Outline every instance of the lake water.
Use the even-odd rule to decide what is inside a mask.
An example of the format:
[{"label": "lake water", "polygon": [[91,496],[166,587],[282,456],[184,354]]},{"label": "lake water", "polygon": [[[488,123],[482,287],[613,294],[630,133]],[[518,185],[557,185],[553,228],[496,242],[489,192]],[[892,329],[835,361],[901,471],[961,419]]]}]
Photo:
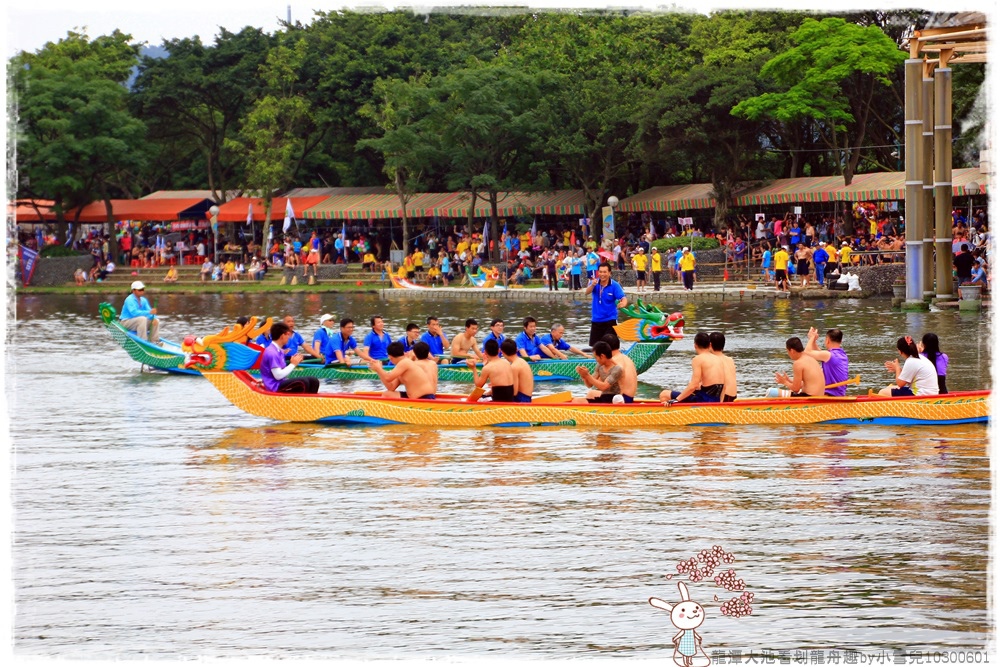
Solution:
[{"label": "lake water", "polygon": [[[270,422],[236,410],[202,378],[142,373],[99,325],[96,296],[31,295],[16,300],[17,321],[8,321],[7,382],[13,452],[14,655],[83,658],[471,658],[482,656],[511,659],[670,658],[675,630],[667,614],[646,604],[650,595],[677,602],[677,563],[717,544],[736,558],[731,567],[754,594],[753,614],[734,619],[718,610],[733,594],[707,580],[688,583],[692,598],[708,609],[701,633],[706,651],[934,650],[982,648],[988,639],[987,579],[991,490],[986,427],[798,427],[596,431],[567,429],[439,430],[404,427],[346,429]],[[687,331],[724,329],[745,396],[764,393],[776,371],[790,369],[784,339],[839,325],[862,389],[883,387],[891,378],[883,368],[899,335],[936,331],[951,360],[948,383],[954,391],[990,387],[990,333],[985,317],[962,312],[892,313],[888,301],[779,301],[681,304]],[[453,335],[467,316],[508,319],[507,333],[518,333],[523,316],[565,323],[570,342],[587,343],[588,304],[383,302],[371,295],[261,295],[161,296],[162,333],[172,339],[217,331],[241,315],[296,315],[298,328],[310,338],[323,312],[355,317],[363,336],[370,314],[382,314],[392,335],[433,313]],[[692,348],[688,335],[641,378],[641,396],[687,383]],[[330,384],[322,390],[374,389],[374,383]]]}]

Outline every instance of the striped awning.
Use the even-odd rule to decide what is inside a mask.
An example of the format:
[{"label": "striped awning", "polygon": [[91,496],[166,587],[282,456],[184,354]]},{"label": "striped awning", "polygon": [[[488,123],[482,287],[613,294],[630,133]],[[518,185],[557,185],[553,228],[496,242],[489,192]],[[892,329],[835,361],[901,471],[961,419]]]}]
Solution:
[{"label": "striped awning", "polygon": [[713,188],[711,183],[699,183],[699,184],[660,186],[645,190],[633,196],[620,201],[617,210],[627,212],[668,212],[699,209],[708,209],[716,207],[716,201],[711,195]]},{"label": "striped awning", "polygon": [[[769,184],[746,191],[733,198],[736,206],[749,206],[794,203],[847,201],[888,201],[905,199],[905,172],[881,172],[855,175],[850,186],[844,186],[843,176],[807,177],[792,179],[779,179]],[[957,197],[970,195],[969,187],[973,182],[979,185],[978,194],[989,193],[989,175],[980,173],[979,167],[952,170],[952,194]]]},{"label": "striped awning", "polygon": [[[303,211],[302,216],[309,219],[384,219],[402,217],[402,207],[396,194],[384,192],[380,194],[334,195]],[[585,214],[585,203],[581,190],[548,192],[501,192],[498,196],[498,215],[502,217],[539,214],[554,215]],[[468,218],[471,195],[465,191],[452,193],[420,193],[413,195],[407,204],[407,215],[411,218],[431,217],[452,218]],[[491,216],[491,206],[488,199],[478,195],[472,217],[482,218]]]}]

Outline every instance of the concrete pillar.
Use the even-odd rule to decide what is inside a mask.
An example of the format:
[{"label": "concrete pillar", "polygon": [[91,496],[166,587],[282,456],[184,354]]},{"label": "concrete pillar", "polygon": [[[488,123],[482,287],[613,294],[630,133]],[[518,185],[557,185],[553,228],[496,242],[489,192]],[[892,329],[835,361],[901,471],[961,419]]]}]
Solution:
[{"label": "concrete pillar", "polygon": [[934,210],[934,191],[933,150],[934,128],[933,124],[934,82],[930,68],[925,65],[922,83],[922,135],[923,149],[921,169],[921,175],[923,182],[923,198],[921,226],[922,248],[921,257],[922,269],[922,292],[924,300],[929,301],[935,296],[934,251],[935,225]]},{"label": "concrete pillar", "polygon": [[922,59],[912,58],[905,61],[904,91],[905,103],[904,111],[905,127],[905,183],[906,303],[923,304],[922,269],[921,264],[922,260],[921,251],[923,234],[920,225],[920,210],[922,206],[923,181],[920,177],[920,164],[918,152],[922,145],[921,94],[922,70]]},{"label": "concrete pillar", "polygon": [[947,67],[939,67],[934,71],[935,135],[934,139],[935,149],[935,208],[936,236],[935,240],[936,256],[936,287],[937,297],[943,299],[951,298],[953,290],[951,237],[952,221],[952,69]]}]

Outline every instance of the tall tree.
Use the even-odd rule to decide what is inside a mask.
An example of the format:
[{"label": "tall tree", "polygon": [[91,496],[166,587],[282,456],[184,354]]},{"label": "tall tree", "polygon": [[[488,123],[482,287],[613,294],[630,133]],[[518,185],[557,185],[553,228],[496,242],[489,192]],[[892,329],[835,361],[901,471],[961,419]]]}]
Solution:
[{"label": "tall tree", "polygon": [[163,44],[169,55],[164,58],[148,56],[142,58],[133,88],[132,103],[135,114],[147,122],[157,151],[148,180],[149,187],[175,188],[198,184],[213,191],[216,202],[226,202],[228,191],[234,189],[242,179],[242,162],[224,149],[226,139],[233,139],[254,102],[261,96],[264,84],[259,72],[275,40],[257,28],[247,27],[235,34],[222,28],[213,45],[204,45],[198,37],[169,40]]},{"label": "tall tree", "polygon": [[862,27],[835,16],[821,20],[806,19],[791,37],[794,46],[766,62],[760,74],[774,80],[782,90],[762,94],[742,101],[733,107],[733,115],[751,119],[771,118],[784,122],[810,119],[818,124],[820,137],[837,156],[838,171],[844,175],[845,184],[850,184],[859,161],[873,105],[880,88],[892,85],[890,77],[907,57],[877,25]]},{"label": "tall tree", "polygon": [[[124,83],[137,59],[138,45],[131,44],[131,36],[117,32],[91,41],[85,34],[71,32],[65,40],[47,45],[34,54],[22,53],[11,60],[17,121],[17,165],[19,173],[18,196],[53,200],[58,223],[65,222],[65,211],[97,199],[104,200],[108,214],[108,233],[115,251],[114,221],[111,215],[111,198],[129,190],[128,173],[139,170],[144,160],[145,126],[129,113]],[[66,226],[59,224],[60,241],[65,239]]]},{"label": "tall tree", "polygon": [[302,154],[302,139],[303,127],[309,124],[309,103],[298,89],[299,71],[306,56],[306,44],[303,39],[290,44],[277,46],[269,52],[265,64],[259,69],[267,91],[253,106],[243,122],[236,138],[225,140],[224,145],[244,162],[245,168],[242,185],[262,197],[265,204],[265,219],[270,227],[270,215],[274,192],[289,185],[295,170],[295,157]]}]

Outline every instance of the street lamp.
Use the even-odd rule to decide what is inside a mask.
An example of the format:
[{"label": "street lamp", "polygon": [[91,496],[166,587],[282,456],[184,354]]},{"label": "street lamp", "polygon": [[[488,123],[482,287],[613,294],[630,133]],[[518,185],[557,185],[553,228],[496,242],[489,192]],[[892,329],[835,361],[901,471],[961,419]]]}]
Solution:
[{"label": "street lamp", "polygon": [[211,217],[211,225],[214,237],[214,247],[213,262],[218,264],[218,215],[221,209],[216,205],[212,205],[209,210]]},{"label": "street lamp", "polygon": [[972,198],[977,195],[979,195],[981,191],[981,185],[977,182],[973,181],[966,185],[964,189],[965,193],[969,196],[969,214],[967,220],[967,229],[972,229],[973,203]]}]

